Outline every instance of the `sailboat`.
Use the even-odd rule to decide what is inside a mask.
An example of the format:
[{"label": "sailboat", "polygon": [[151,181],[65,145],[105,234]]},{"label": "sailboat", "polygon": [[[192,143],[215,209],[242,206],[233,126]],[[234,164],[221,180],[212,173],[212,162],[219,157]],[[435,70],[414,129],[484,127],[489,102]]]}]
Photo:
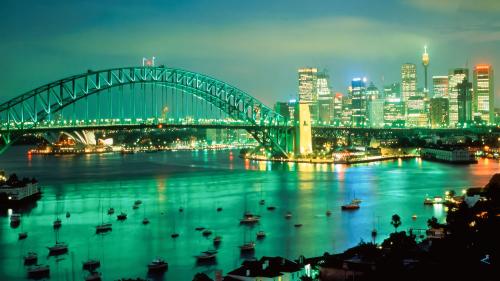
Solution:
[{"label": "sailboat", "polygon": [[247,231],[245,228],[244,235],[244,242],[242,245],[238,246],[240,248],[240,252],[242,253],[246,253],[253,252],[255,249],[255,242],[251,241],[247,241],[246,237],[247,235]]},{"label": "sailboat", "polygon": [[245,211],[243,216],[244,217],[240,219],[240,224],[247,224],[252,225],[259,222],[260,221],[260,217],[259,215],[255,215],[250,212],[247,210],[247,206],[246,193],[245,194]]},{"label": "sailboat", "polygon": [[55,246],[47,247],[49,251],[49,255],[60,255],[68,252],[68,244],[64,242],[59,242],[58,239],[58,231],[55,231],[56,241],[54,245]]},{"label": "sailboat", "polygon": [[97,225],[96,228],[96,234],[107,232],[112,230],[112,224],[110,223],[104,223],[103,219],[103,215],[104,213],[102,209],[101,201],[99,200],[100,209],[101,217],[101,224]]},{"label": "sailboat", "polygon": [[176,232],[176,220],[174,216],[173,225],[173,234],[172,232],[171,237],[175,239],[175,238],[179,237],[179,233]]}]

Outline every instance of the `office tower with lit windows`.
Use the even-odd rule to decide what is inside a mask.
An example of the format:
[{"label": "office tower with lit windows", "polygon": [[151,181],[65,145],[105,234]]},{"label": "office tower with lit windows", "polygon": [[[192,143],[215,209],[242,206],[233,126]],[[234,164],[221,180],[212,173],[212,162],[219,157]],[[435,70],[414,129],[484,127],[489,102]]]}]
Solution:
[{"label": "office tower with lit windows", "polygon": [[368,118],[369,126],[372,128],[380,128],[384,127],[384,99],[377,98],[375,99],[369,99],[367,104],[368,106]]},{"label": "office tower with lit windows", "polygon": [[495,124],[494,115],[494,101],[495,93],[494,95],[493,69],[491,65],[480,64],[475,66],[473,74],[473,89],[474,93],[473,102],[473,114],[488,124]]},{"label": "office tower with lit windows", "polygon": [[384,121],[385,127],[400,128],[405,126],[405,111],[404,102],[399,98],[386,98],[384,102]]},{"label": "office tower with lit windows", "polygon": [[425,98],[421,96],[423,94],[419,94],[409,98],[406,104],[406,127],[427,127],[428,120],[426,110],[426,103]]},{"label": "office tower with lit windows", "polygon": [[428,92],[429,91],[428,84],[428,68],[430,60],[429,55],[427,52],[427,46],[424,46],[424,52],[422,56],[422,64],[424,68],[424,92]]},{"label": "office tower with lit windows", "polygon": [[325,125],[329,124],[332,118],[333,112],[333,96],[331,95],[331,91],[329,87],[328,80],[329,77],[325,70],[322,72],[318,72],[317,77],[317,84],[316,88],[317,90],[317,95],[318,121],[320,124]]},{"label": "office tower with lit windows", "polygon": [[317,120],[318,114],[317,106],[318,94],[317,88],[318,72],[318,68],[299,68],[298,71],[298,76],[299,98],[298,102],[303,104],[307,104],[310,108],[310,116],[313,123]]},{"label": "office tower with lit windows", "polygon": [[432,78],[433,84],[432,98],[440,97],[449,99],[448,86],[448,76],[433,76]]},{"label": "office tower with lit windows", "polygon": [[353,106],[352,102],[353,100],[351,96],[344,96],[342,99],[342,107],[341,120],[342,126],[347,127],[351,127],[352,125],[352,117],[353,111],[352,106]]},{"label": "office tower with lit windows", "polygon": [[406,63],[402,65],[401,72],[401,88],[402,98],[404,102],[407,102],[409,98],[415,96],[416,94],[417,86],[416,69],[416,65],[411,63]]},{"label": "office tower with lit windows", "polygon": [[343,95],[340,93],[335,93],[333,96],[333,114],[331,124],[336,125],[334,126],[339,126],[342,124],[343,104]]},{"label": "office tower with lit windows", "polygon": [[383,93],[383,98],[401,98],[401,84],[396,82],[389,85],[384,86]]},{"label": "office tower with lit windows", "polygon": [[351,127],[363,127],[367,126],[367,108],[366,85],[366,78],[360,79],[362,78],[354,78],[351,82],[350,92],[350,96],[352,100],[352,104]]},{"label": "office tower with lit windows", "polygon": [[458,105],[458,127],[464,128],[469,126],[472,120],[472,83],[466,79],[457,85],[458,93],[457,99]]},{"label": "office tower with lit windows", "polygon": [[[449,125],[452,127],[457,127],[459,120],[459,85],[463,82],[468,80],[468,69],[462,68],[457,68],[449,71],[448,80],[449,107]],[[465,101],[466,95],[462,95],[462,106]]]},{"label": "office tower with lit windows", "polygon": [[380,92],[378,88],[375,86],[373,82],[370,82],[370,85],[367,87],[366,92],[367,100],[372,100],[381,98]]},{"label": "office tower with lit windows", "polygon": [[430,122],[431,128],[447,128],[449,125],[449,99],[442,97],[435,97],[430,100]]}]

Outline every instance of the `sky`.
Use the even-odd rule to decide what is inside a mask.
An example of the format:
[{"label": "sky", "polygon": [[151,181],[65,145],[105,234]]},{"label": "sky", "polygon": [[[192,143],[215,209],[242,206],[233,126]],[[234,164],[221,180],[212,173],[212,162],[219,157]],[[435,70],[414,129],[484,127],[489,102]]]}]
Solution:
[{"label": "sky", "polygon": [[[399,81],[401,64],[408,62],[417,64],[418,85],[423,87],[423,70],[421,59],[424,45],[428,45],[430,57],[429,75],[446,75],[449,69],[484,63],[492,64],[495,71],[495,81],[500,81],[500,0],[364,0],[258,0],[250,1],[222,0],[143,0],[139,1],[119,0],[2,0],[0,11],[0,103],[49,82],[86,71],[125,66],[140,66],[144,57],[156,56],[156,63],[206,74],[238,87],[269,105],[296,97],[298,89],[297,68],[309,66],[329,70],[331,88],[344,94],[353,77],[366,77],[378,86]],[[496,86],[496,105],[500,105],[500,86]]]}]

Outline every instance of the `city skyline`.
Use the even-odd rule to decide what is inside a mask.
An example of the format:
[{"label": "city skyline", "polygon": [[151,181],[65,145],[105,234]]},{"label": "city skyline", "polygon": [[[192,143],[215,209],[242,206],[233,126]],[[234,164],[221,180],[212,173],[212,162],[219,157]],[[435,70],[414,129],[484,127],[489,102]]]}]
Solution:
[{"label": "city skyline", "polygon": [[[0,13],[0,32],[4,38],[0,48],[0,55],[5,67],[0,80],[0,97],[4,101],[45,83],[90,69],[101,69],[126,65],[139,65],[142,57],[157,56],[157,63],[204,73],[227,81],[252,94],[270,106],[279,100],[285,100],[297,95],[296,68],[312,66],[328,70],[333,91],[345,93],[353,77],[365,76],[379,87],[399,81],[401,63],[416,63],[419,89],[423,87],[423,69],[421,55],[425,44],[431,59],[428,76],[430,88],[431,76],[446,75],[449,70],[468,65],[471,73],[474,65],[482,63],[500,66],[500,59],[494,51],[500,44],[499,21],[495,16],[500,9],[494,1],[484,0],[471,5],[464,1],[443,1],[426,6],[420,1],[393,1],[385,3],[346,3],[318,1],[304,7],[299,1],[280,1],[264,6],[262,1],[235,5],[227,1],[209,2],[185,1],[181,3],[149,1],[145,3],[120,2],[123,6],[103,5],[90,1],[80,8],[73,4],[54,1],[42,4],[31,1],[23,3],[8,1]],[[23,70],[27,67],[37,74],[27,79]],[[81,15],[81,10],[95,11],[95,15]],[[124,9],[126,4],[133,9]],[[21,19],[18,14],[27,15]]]}]

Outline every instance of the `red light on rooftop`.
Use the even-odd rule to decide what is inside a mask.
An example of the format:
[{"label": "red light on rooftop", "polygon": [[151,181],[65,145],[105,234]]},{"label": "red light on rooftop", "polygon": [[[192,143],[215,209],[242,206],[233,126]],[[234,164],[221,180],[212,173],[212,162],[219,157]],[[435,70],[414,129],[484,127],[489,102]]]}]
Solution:
[{"label": "red light on rooftop", "polygon": [[478,70],[486,70],[490,69],[491,66],[487,64],[478,64],[480,65],[476,65],[475,69]]}]

